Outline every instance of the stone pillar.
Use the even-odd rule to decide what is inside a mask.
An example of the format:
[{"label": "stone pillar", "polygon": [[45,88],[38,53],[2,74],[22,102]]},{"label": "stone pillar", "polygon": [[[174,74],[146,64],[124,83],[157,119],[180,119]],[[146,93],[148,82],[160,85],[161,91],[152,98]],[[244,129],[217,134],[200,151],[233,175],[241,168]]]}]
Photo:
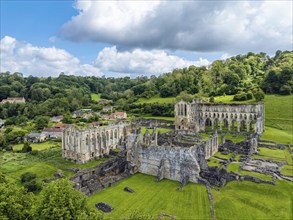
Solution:
[{"label": "stone pillar", "polygon": [[241,122],[239,121],[237,121],[237,132],[240,132]]},{"label": "stone pillar", "polygon": [[247,120],[246,122],[247,132],[251,131],[250,130],[250,121]]},{"label": "stone pillar", "polygon": [[220,125],[220,131],[222,131],[222,120],[219,121]]}]

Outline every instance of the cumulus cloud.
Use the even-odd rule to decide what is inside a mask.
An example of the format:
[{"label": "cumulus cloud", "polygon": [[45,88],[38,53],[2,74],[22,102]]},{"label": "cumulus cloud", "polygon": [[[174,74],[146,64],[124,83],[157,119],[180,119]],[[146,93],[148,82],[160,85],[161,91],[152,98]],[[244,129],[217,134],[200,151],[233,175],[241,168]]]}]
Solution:
[{"label": "cumulus cloud", "polygon": [[6,36],[1,39],[1,55],[0,72],[20,72],[26,75],[47,76],[58,76],[62,71],[66,74],[75,75],[91,75],[100,76],[101,74],[99,69],[89,64],[81,64],[78,58],[75,57],[69,53],[65,50],[52,47],[47,48],[34,46],[29,43],[25,43],[17,40],[14,37]]},{"label": "cumulus cloud", "polygon": [[292,1],[237,1],[232,3],[229,1],[114,1],[89,1],[77,0],[75,7],[78,10],[79,14],[75,16],[62,27],[60,34],[63,37],[75,41],[86,41],[105,42],[113,44],[120,48],[134,48],[184,50],[207,52],[239,53],[251,51],[256,52],[262,51],[267,52],[274,52],[279,49],[291,49],[292,41]]},{"label": "cumulus cloud", "polygon": [[200,60],[196,61],[187,60],[177,56],[168,54],[162,50],[151,50],[149,51],[140,49],[136,49],[132,51],[126,51],[118,52],[116,46],[111,47],[107,47],[100,51],[97,57],[95,62],[95,66],[105,71],[111,72],[126,73],[131,73],[132,77],[137,74],[144,75],[156,75],[168,72],[174,69],[187,67],[191,65],[200,66],[206,66],[210,63],[208,60],[200,58]]}]

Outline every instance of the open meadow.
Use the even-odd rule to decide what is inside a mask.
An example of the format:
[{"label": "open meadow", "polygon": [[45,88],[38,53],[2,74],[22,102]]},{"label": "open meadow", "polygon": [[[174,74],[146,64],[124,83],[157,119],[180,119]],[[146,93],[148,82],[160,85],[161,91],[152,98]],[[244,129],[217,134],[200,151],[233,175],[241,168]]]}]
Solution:
[{"label": "open meadow", "polygon": [[[164,213],[176,216],[176,219],[211,219],[210,215],[208,195],[206,191],[206,187],[203,185],[189,183],[180,190],[176,190],[179,185],[178,182],[165,179],[159,182],[155,182],[155,177],[142,174],[136,174],[117,183],[113,186],[108,188],[89,197],[88,201],[89,205],[93,207],[97,203],[102,201],[110,204],[114,209],[111,213],[103,215],[108,219],[122,219],[125,217],[129,217],[133,212],[137,211],[141,214],[147,214],[157,218],[162,213]],[[128,193],[123,190],[126,186],[134,190],[134,193]]]}]

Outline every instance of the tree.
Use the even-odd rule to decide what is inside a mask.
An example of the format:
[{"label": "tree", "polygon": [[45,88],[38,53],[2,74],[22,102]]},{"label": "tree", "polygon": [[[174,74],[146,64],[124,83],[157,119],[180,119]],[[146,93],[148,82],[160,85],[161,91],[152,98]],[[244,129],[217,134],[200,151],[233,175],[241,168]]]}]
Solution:
[{"label": "tree", "polygon": [[35,200],[35,196],[31,193],[27,193],[26,191],[23,187],[19,187],[17,186],[13,183],[6,182],[2,182],[0,185],[0,219],[18,220],[21,219],[32,219],[31,217],[32,204]]},{"label": "tree", "polygon": [[66,179],[59,179],[50,183],[44,187],[40,194],[40,199],[37,204],[34,214],[35,218],[40,220],[45,219],[57,220],[62,219],[101,219],[101,217],[96,210],[92,210],[87,206],[86,197],[80,192],[74,189],[71,182]]},{"label": "tree", "polygon": [[44,128],[48,126],[49,118],[44,116],[40,116],[38,117],[34,120],[36,129],[38,130],[42,130]]},{"label": "tree", "polygon": [[253,91],[253,96],[255,97],[256,101],[262,101],[263,100],[265,95],[264,96],[264,92],[260,89]]},{"label": "tree", "polygon": [[23,146],[22,151],[24,153],[31,152],[32,150],[32,148],[27,141],[25,141]]}]

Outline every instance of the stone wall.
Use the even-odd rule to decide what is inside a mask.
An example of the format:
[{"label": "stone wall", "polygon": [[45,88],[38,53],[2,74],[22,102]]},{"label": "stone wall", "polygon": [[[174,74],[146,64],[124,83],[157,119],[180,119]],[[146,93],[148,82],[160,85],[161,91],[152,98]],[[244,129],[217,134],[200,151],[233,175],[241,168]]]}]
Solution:
[{"label": "stone wall", "polygon": [[[150,175],[156,176],[158,181],[164,178],[181,182],[198,182],[199,174],[201,169],[206,169],[207,167],[206,157],[211,155],[217,151],[217,143],[216,145],[217,134],[210,138],[214,141],[209,140],[200,144],[186,147],[180,147],[172,146],[167,143],[161,146],[158,145],[156,140],[147,145],[143,142],[144,138],[142,135],[130,134],[127,139],[127,159],[130,163],[132,167],[132,172],[139,172]],[[214,146],[212,142],[215,142]]]},{"label": "stone wall", "polygon": [[78,163],[85,163],[92,159],[96,159],[105,155],[108,155],[111,149],[115,149],[122,144],[122,142],[126,136],[129,132],[129,126],[124,124],[118,124],[100,128],[93,128],[80,130],[78,127],[72,126],[64,130],[62,136],[62,157],[68,159],[72,160]]},{"label": "stone wall", "polygon": [[206,126],[211,126],[212,129],[217,129],[221,131],[225,128],[229,131],[235,127],[239,133],[240,131],[250,132],[254,126],[254,133],[262,134],[264,130],[264,103],[250,104],[225,104],[203,103],[201,99],[196,99],[191,103],[183,101],[176,103],[175,108],[175,129],[180,130],[193,130],[197,132],[204,131]]},{"label": "stone wall", "polygon": [[125,150],[118,153],[118,155],[92,168],[83,169],[77,172],[74,176],[69,179],[75,183],[75,188],[87,195],[90,195],[103,189],[110,186],[116,182],[130,175],[129,165],[126,159],[126,152]]}]

